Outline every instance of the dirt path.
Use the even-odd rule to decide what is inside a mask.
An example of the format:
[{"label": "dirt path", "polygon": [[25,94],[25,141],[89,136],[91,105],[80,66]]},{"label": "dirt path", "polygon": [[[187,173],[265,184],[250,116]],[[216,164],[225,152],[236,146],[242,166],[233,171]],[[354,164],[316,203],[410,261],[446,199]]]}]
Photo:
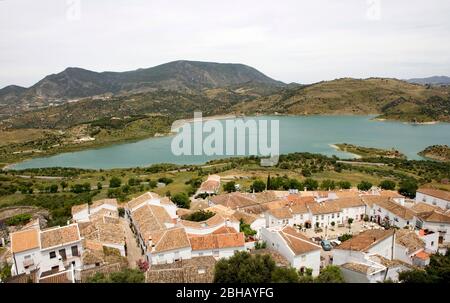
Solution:
[{"label": "dirt path", "polygon": [[134,235],[129,226],[129,224],[127,220],[123,218],[120,219],[120,220],[123,227],[125,231],[127,250],[127,257],[129,264],[130,268],[135,268],[137,267],[136,262],[141,259],[144,259],[144,256],[141,254],[141,250],[137,244],[136,239]]}]

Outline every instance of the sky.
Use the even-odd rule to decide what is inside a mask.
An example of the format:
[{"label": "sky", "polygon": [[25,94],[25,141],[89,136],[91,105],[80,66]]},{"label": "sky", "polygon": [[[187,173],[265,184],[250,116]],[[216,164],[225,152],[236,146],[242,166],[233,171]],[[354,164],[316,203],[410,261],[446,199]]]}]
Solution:
[{"label": "sky", "polygon": [[179,59],[248,64],[275,79],[285,82],[310,83],[344,77],[365,78],[374,76],[404,79],[437,75],[450,75],[450,0],[311,0],[307,1],[293,0],[268,1],[264,0],[227,1],[201,0],[182,1],[128,0],[0,0],[0,88],[12,84],[28,87],[50,74],[60,72],[67,67],[79,67],[96,71],[124,71],[150,67]]}]

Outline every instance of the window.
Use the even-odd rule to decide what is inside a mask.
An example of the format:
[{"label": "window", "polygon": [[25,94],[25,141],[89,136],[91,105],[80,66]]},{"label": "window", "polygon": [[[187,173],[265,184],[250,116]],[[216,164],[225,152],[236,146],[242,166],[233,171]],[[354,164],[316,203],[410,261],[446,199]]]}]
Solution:
[{"label": "window", "polygon": [[323,220],[324,219],[324,215],[321,215],[321,219]]},{"label": "window", "polygon": [[302,255],[301,258],[302,261],[306,261],[306,255]]},{"label": "window", "polygon": [[300,215],[300,219],[303,220],[303,215]]},{"label": "window", "polygon": [[335,215],[333,213],[331,217],[332,217],[333,220],[335,217]]},{"label": "window", "polygon": [[56,252],[55,251],[52,251],[49,253],[50,259],[56,258]]},{"label": "window", "polygon": [[59,266],[53,266],[52,268],[51,266],[51,271],[55,272],[53,271],[59,271]]},{"label": "window", "polygon": [[431,246],[434,246],[434,241],[431,241]]},{"label": "window", "polygon": [[71,248],[72,256],[79,256],[78,253],[78,246],[72,246]]},{"label": "window", "polygon": [[66,254],[66,250],[64,249],[60,249],[59,251],[59,255],[61,256],[63,261],[65,261],[67,259]]},{"label": "window", "polygon": [[316,220],[319,220],[319,216],[316,216]]},{"label": "window", "polygon": [[199,252],[198,256],[199,254],[199,256],[203,256],[203,252]]},{"label": "window", "polygon": [[337,212],[337,218],[341,217],[340,216],[339,212],[338,214]]}]

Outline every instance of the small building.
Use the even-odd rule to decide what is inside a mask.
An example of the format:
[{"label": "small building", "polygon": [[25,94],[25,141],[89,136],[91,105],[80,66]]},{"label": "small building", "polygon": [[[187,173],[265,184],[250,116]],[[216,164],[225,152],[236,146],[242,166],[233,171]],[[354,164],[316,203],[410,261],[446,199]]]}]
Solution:
[{"label": "small building", "polygon": [[320,257],[321,247],[314,243],[299,231],[289,226],[281,227],[263,228],[261,231],[261,239],[266,242],[269,249],[274,249],[282,255],[289,261],[291,266],[303,272],[307,269],[312,269],[312,276],[318,276],[320,269]]},{"label": "small building", "polygon": [[246,251],[245,240],[245,235],[241,232],[237,232],[231,228],[222,228],[218,230],[211,234],[198,236],[194,235],[189,235],[189,239],[192,250],[192,257],[212,256],[217,259],[224,258],[228,258],[234,255],[235,252],[242,251]]},{"label": "small building", "polygon": [[446,211],[446,210],[450,210],[450,192],[442,190],[430,188],[419,188],[416,193],[416,197],[415,199],[416,203],[421,203],[419,202],[427,203],[427,204],[439,207],[443,210]]},{"label": "small building", "polygon": [[202,182],[199,188],[196,193],[196,195],[206,194],[209,195],[214,195],[218,193],[220,189],[221,181],[221,179],[219,175],[209,175],[206,181]]},{"label": "small building", "polygon": [[105,216],[118,217],[118,205],[116,199],[103,199],[101,200],[95,201],[90,205],[86,203],[79,205],[74,205],[72,208],[72,217],[74,222],[89,222],[92,216]]},{"label": "small building", "polygon": [[270,210],[265,213],[266,223],[266,227],[268,228],[278,226],[284,226],[288,225],[292,226],[294,221],[293,216],[290,209],[287,207],[281,207],[283,208],[278,208]]}]

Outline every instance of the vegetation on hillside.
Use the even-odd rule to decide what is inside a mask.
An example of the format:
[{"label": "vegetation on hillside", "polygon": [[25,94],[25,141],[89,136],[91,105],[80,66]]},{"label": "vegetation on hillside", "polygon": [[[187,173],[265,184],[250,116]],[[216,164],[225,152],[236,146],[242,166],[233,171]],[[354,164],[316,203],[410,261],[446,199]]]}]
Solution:
[{"label": "vegetation on hillside", "polygon": [[418,153],[420,156],[434,160],[447,162],[450,161],[450,147],[447,145],[434,145],[428,147],[422,151]]}]

